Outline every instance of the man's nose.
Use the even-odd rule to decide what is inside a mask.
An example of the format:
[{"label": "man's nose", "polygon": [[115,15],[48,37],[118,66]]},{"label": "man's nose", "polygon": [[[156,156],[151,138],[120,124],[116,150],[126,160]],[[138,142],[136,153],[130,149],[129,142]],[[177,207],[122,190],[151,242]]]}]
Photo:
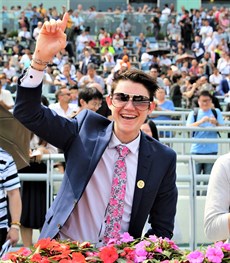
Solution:
[{"label": "man's nose", "polygon": [[132,109],[136,107],[133,105],[133,101],[129,99],[129,100],[126,104],[124,108],[132,108]]}]

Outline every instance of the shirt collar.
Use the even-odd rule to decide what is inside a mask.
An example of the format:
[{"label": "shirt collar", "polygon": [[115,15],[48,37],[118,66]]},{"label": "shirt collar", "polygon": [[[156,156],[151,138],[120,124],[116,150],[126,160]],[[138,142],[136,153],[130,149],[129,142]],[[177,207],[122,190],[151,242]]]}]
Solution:
[{"label": "shirt collar", "polygon": [[136,139],[135,139],[129,143],[125,144],[120,141],[114,133],[114,131],[111,138],[111,139],[108,146],[109,149],[114,148],[119,145],[121,144],[127,146],[129,148],[130,152],[132,152],[134,154],[138,151],[140,142],[141,133],[139,131],[139,133]]}]

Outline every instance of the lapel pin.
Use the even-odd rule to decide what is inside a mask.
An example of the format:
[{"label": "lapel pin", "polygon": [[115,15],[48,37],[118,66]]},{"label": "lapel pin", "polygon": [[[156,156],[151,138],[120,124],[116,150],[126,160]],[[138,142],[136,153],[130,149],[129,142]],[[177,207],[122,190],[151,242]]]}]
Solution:
[{"label": "lapel pin", "polygon": [[145,184],[146,183],[142,180],[139,180],[137,183],[137,187],[141,189],[144,188]]}]

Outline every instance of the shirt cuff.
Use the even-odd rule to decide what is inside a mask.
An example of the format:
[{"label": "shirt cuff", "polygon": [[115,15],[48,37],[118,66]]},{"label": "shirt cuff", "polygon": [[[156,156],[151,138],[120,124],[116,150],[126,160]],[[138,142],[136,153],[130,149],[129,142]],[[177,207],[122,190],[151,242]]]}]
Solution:
[{"label": "shirt cuff", "polygon": [[27,88],[37,88],[35,87],[39,86],[43,79],[44,75],[44,71],[40,71],[33,69],[30,67],[29,67],[24,74],[24,75],[20,80],[20,86]]}]

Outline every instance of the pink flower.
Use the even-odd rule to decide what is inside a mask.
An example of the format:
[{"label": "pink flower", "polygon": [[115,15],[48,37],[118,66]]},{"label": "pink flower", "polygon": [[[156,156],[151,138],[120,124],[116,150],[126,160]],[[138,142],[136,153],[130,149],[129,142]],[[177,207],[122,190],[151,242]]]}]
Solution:
[{"label": "pink flower", "polygon": [[204,259],[204,256],[202,252],[198,251],[194,251],[192,252],[187,255],[187,259],[188,259],[190,263],[202,263]]},{"label": "pink flower", "polygon": [[134,239],[131,235],[130,236],[128,232],[124,232],[124,233],[120,235],[121,239],[121,242],[125,242],[125,243],[134,241]]},{"label": "pink flower", "polygon": [[163,251],[162,249],[157,247],[154,251],[160,253],[164,252]]},{"label": "pink flower", "polygon": [[149,238],[152,242],[157,242],[158,240],[157,236],[153,235],[150,235]]},{"label": "pink flower", "polygon": [[230,251],[230,243],[224,243],[221,247],[226,251]]},{"label": "pink flower", "polygon": [[220,249],[222,248],[216,247],[211,247],[209,246],[206,251],[206,254],[205,255],[210,262],[215,263],[221,263],[222,261],[223,256],[224,258],[224,254],[222,250]]},{"label": "pink flower", "polygon": [[135,262],[142,262],[147,259],[147,255],[148,255],[147,251],[143,248],[136,248],[135,253]]},{"label": "pink flower", "polygon": [[225,250],[226,251],[230,251],[230,243],[224,243],[221,241],[215,243],[215,247],[218,247]]},{"label": "pink flower", "polygon": [[135,248],[144,248],[150,245],[152,243],[148,242],[150,241],[145,240],[141,241],[137,244],[136,243]]}]

